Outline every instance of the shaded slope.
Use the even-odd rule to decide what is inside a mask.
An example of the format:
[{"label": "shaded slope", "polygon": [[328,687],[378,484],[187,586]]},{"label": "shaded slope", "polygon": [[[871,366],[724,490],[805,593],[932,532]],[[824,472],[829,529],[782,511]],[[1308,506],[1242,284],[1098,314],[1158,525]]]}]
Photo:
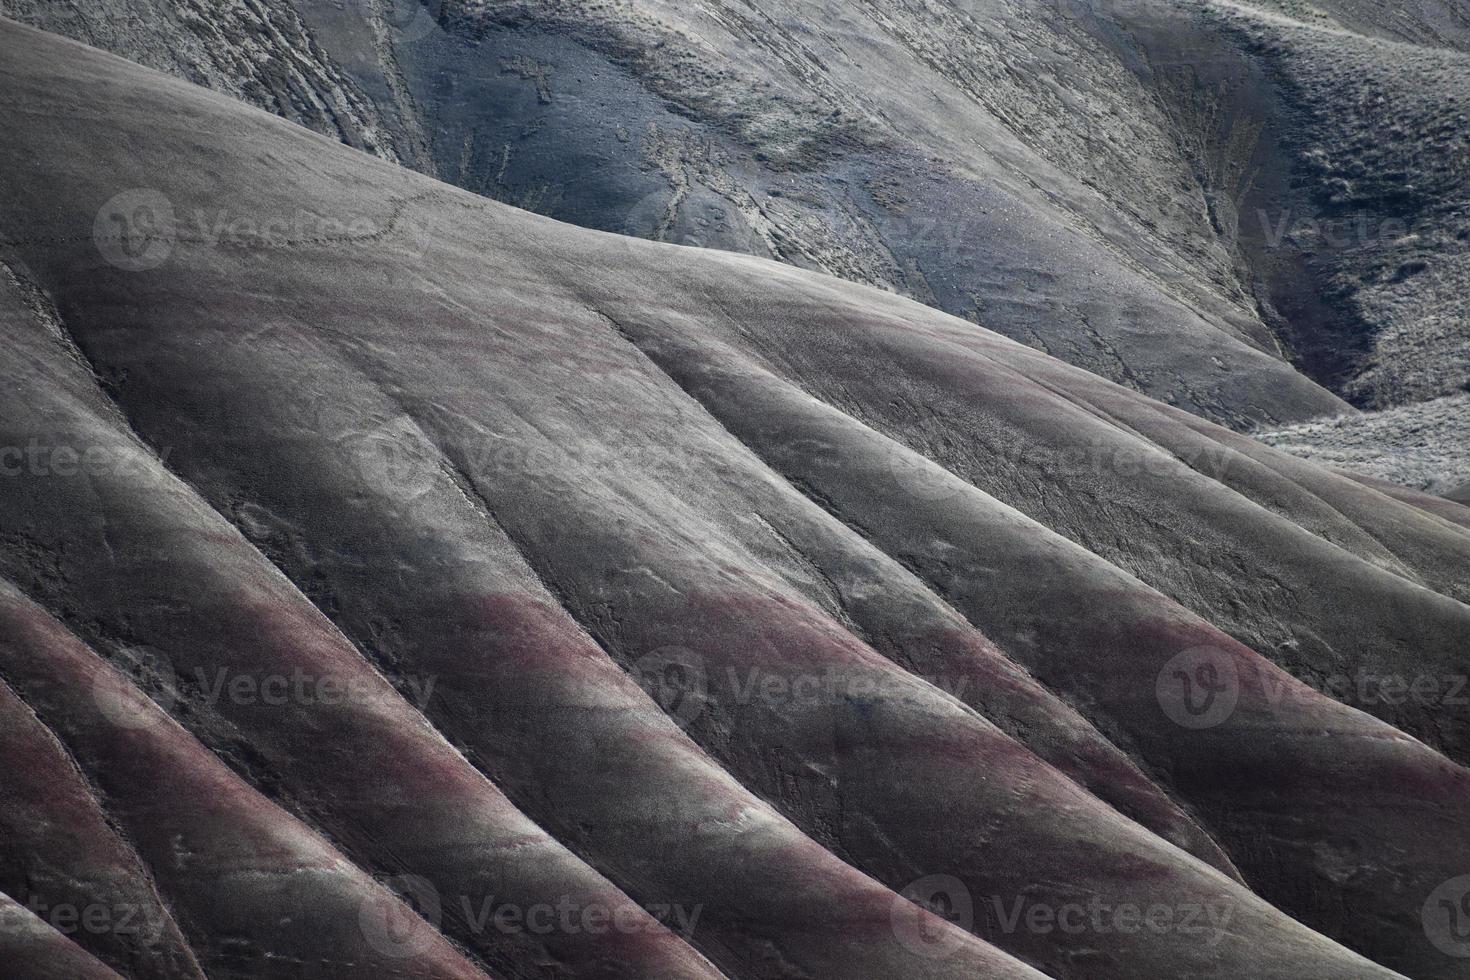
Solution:
[{"label": "shaded slope", "polygon": [[[69,755],[9,687],[0,688],[0,715],[6,735],[1,764],[6,774],[6,791],[0,805],[0,821],[6,832],[5,879],[0,889],[32,911],[70,930],[71,939],[129,976],[147,978],[186,977],[197,980],[203,976],[173,917],[162,902],[144,865],[108,824],[108,818]],[[82,915],[90,908],[94,921],[103,909],[105,929],[83,928]],[[7,589],[6,600],[15,600]]]},{"label": "shaded slope", "polygon": [[4,956],[10,975],[19,980],[120,980],[120,976],[86,953],[34,914],[5,895],[0,894],[0,951]]},{"label": "shaded slope", "polygon": [[[410,965],[388,937],[362,925],[379,906],[384,921],[412,914],[324,841],[254,793],[215,756],[184,733],[128,681],[85,652],[59,625],[7,587],[0,596],[6,638],[0,670],[70,746],[83,773],[94,781],[120,834],[132,842],[188,930],[193,947],[187,954],[116,964],[127,976],[214,977],[336,977],[355,971],[386,977],[484,978],[440,937],[416,945]],[[75,906],[116,916],[103,930],[87,921],[81,935],[159,937],[178,940],[178,930],[142,905],[114,898]],[[63,783],[73,772],[53,748],[32,757],[38,772]],[[7,737],[27,736],[35,721],[7,725]],[[40,864],[60,857],[49,848],[32,856]],[[136,873],[122,880],[131,887],[142,877]],[[7,714],[17,706],[7,691]],[[91,875],[84,871],[76,880],[85,885]]]},{"label": "shaded slope", "polygon": [[[1390,976],[1308,926],[1414,977],[1463,976],[1419,921],[1428,896],[1463,871],[1470,775],[1438,751],[1466,758],[1466,713],[1451,704],[1344,704],[1299,682],[1358,667],[1443,677],[1464,667],[1470,534],[1446,521],[909,301],[764,261],[592,234],[497,205],[370,160],[239,106],[65,42],[4,24],[4,245],[8,377],[2,445],[46,449],[3,482],[4,572],[109,660],[146,663],[137,680],[240,776],[366,871],[424,877],[441,897],[501,895],[520,907],[574,895],[580,907],[698,906],[700,923],[684,937],[662,924],[620,935],[491,936],[448,914],[440,926],[501,975],[532,976],[549,957],[575,976],[1260,976]],[[1229,910],[1213,933],[1008,929],[1000,908],[1064,906],[1078,900]],[[299,671],[361,685],[346,703],[210,696],[218,671],[258,681]],[[1199,725],[1174,682],[1179,663],[1233,677],[1234,709]],[[953,924],[913,910],[897,893],[938,875],[973,907]],[[70,685],[11,681],[38,713],[66,711]],[[126,466],[58,467],[58,447],[95,448]],[[305,210],[314,220],[302,234],[258,231]],[[1065,465],[1079,447],[1101,461],[1080,474]],[[131,189],[155,214],[106,203]]]}]

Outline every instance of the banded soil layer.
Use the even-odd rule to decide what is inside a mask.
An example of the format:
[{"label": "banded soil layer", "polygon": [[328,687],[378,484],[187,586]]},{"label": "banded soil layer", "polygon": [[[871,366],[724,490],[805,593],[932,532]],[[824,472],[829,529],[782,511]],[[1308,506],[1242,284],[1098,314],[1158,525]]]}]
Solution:
[{"label": "banded soil layer", "polygon": [[[1325,469],[976,324],[889,291],[736,251],[684,247],[579,227],[488,199],[185,81],[52,34],[0,19],[0,333],[0,961],[7,976],[115,978],[1017,978],[1470,978],[1470,511],[1449,499]],[[824,157],[793,140],[790,162]]]}]

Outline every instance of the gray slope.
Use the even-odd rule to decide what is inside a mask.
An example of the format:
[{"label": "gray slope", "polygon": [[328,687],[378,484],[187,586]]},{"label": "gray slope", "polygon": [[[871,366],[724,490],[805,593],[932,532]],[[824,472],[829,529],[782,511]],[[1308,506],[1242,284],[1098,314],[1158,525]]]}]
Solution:
[{"label": "gray slope", "polygon": [[[606,875],[613,899],[700,901],[709,917],[689,941],[729,976],[1034,976],[1013,955],[1055,977],[1084,957],[1089,975],[1387,976],[1307,925],[1415,977],[1464,976],[1425,934],[1419,913],[1465,852],[1470,719],[1453,705],[1357,700],[1326,683],[1339,670],[1444,677],[1464,668],[1470,536],[1455,524],[932,310],[878,291],[739,255],[662,246],[575,229],[453,190],[112,58],[6,24],[5,253],[12,374],[5,443],[152,448],[147,467],[69,475],[36,468],[5,484],[4,571],[114,661],[146,648],[181,674],[220,663],[253,672],[307,662],[378,681],[372,705],[200,706],[190,691],[175,708],[194,734],[282,807],[325,825],[360,866],[429,872],[447,886],[466,865],[446,847],[466,833],[486,844],[469,871],[505,876],[532,896]],[[934,874],[954,877],[971,897],[1060,903],[1095,892],[1111,902],[1224,903],[1234,924],[1216,945],[1189,935],[1016,933],[988,914],[968,923],[984,942],[931,919],[918,924],[952,953],[930,961],[892,921],[898,889]],[[1237,708],[1210,727],[1179,724],[1170,666],[1189,651],[1236,679]],[[707,683],[690,706],[638,690],[649,656],[703,666]],[[791,683],[832,672],[864,687],[836,698],[746,697],[730,673]],[[532,975],[536,958],[445,921],[444,928],[511,975]],[[504,834],[519,826],[558,861],[502,866]],[[558,935],[555,948],[575,975],[618,975],[587,946]],[[658,931],[643,953],[696,975],[703,960]],[[169,200],[153,217],[107,203],[117,192],[148,187]],[[404,795],[411,820],[361,793],[382,778]],[[442,679],[442,699],[411,705],[409,677]],[[977,695],[947,694],[925,663],[976,683]],[[283,237],[258,231],[305,210],[317,223]]]}]

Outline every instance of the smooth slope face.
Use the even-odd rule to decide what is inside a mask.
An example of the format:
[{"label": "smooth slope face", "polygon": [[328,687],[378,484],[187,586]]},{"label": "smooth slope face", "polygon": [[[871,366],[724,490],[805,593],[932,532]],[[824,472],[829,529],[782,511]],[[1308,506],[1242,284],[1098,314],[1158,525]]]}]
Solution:
[{"label": "smooth slope face", "polygon": [[0,888],[24,906],[41,886],[104,895],[123,886],[170,913],[177,928],[140,947],[102,929],[69,935],[78,951],[123,974],[142,955],[164,976],[340,976],[348,959],[374,976],[769,977],[1466,977],[1458,915],[1470,858],[1470,714],[1463,704],[1470,611],[1470,533],[1453,503],[1436,514],[1156,402],[966,322],[889,294],[760,259],[592,233],[508,208],[378,161],[223,98],[49,35],[0,21],[0,221],[6,386],[0,392],[0,668],[5,758],[33,759],[34,772],[0,798],[0,821],[69,799],[67,835],[5,839]]}]

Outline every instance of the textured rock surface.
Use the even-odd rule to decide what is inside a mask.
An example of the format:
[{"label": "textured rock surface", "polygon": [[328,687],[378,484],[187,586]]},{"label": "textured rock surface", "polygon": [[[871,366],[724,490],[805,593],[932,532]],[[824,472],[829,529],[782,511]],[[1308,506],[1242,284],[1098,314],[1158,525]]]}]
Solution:
[{"label": "textured rock surface", "polygon": [[1369,409],[1411,404],[1459,391],[1470,381],[1470,312],[1464,307],[1470,249],[1470,21],[1461,5],[1431,0],[1400,4],[1210,0],[1061,0],[912,2],[813,0],[625,0],[596,4],[536,0],[256,0],[215,7],[192,0],[104,0],[79,6],[46,0],[0,0],[0,10],[215,88],[478,193],[593,228],[762,255],[898,292],[994,329],[1103,376],[1240,430],[1352,413],[1321,385]]},{"label": "textured rock surface", "polygon": [[1403,486],[1453,497],[1456,489],[1470,481],[1470,396],[1462,394],[1381,411],[1331,418],[1256,434],[1261,441],[1318,463],[1395,482]]},{"label": "textured rock surface", "polygon": [[366,156],[230,100],[72,43],[0,20],[0,323],[6,355],[0,398],[0,755],[28,778],[0,783],[0,841],[0,891],[38,910],[80,902],[156,909],[146,941],[104,928],[49,932],[0,908],[0,939],[42,977],[58,935],[83,975],[210,976],[1027,978],[1467,976],[1446,913],[1470,867],[1470,714],[1462,700],[1470,619],[1470,533],[1462,507],[1431,510],[1300,460],[961,320],[882,291],[748,256],[598,234],[510,208]]}]

